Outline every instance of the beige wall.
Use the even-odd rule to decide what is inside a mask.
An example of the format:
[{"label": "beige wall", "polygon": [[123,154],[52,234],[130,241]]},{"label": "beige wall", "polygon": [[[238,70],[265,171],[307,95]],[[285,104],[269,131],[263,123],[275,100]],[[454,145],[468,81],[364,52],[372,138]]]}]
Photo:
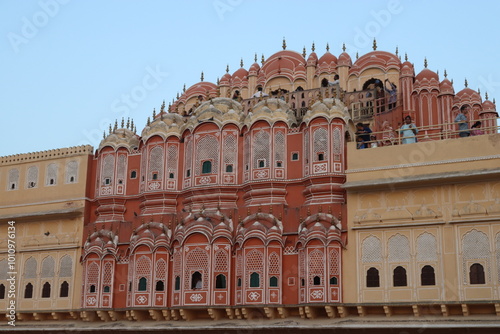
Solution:
[{"label": "beige wall", "polygon": [[[343,270],[345,277],[353,277],[352,284],[345,284],[344,301],[348,303],[375,303],[441,301],[470,301],[499,299],[500,291],[500,189],[500,134],[358,150],[350,142],[348,147],[347,194],[349,231],[347,249],[344,253]],[[470,284],[470,266],[477,262],[485,269],[485,284]],[[405,268],[407,275],[407,287],[393,287],[393,269],[398,266]],[[421,268],[426,265],[432,266],[435,271],[435,285],[421,285]],[[366,272],[371,266],[379,271],[380,287],[366,287]]]},{"label": "beige wall", "polygon": [[[82,146],[4,157],[0,157],[0,235],[7,236],[8,221],[15,221],[16,263],[17,269],[16,290],[17,312],[30,311],[49,311],[79,309],[81,302],[81,267],[79,263],[80,257],[84,214],[85,210],[88,163],[93,150],[91,146]],[[0,238],[0,261],[7,259],[7,238]],[[60,297],[61,284],[66,281],[69,285],[69,297]],[[42,298],[42,288],[47,281],[51,285],[50,298]],[[25,288],[28,283],[33,284],[33,298],[24,298]],[[4,267],[5,262],[0,262],[0,283],[7,285]],[[0,301],[0,309],[5,310],[8,301],[7,297]],[[17,170],[19,177],[13,179],[10,170]],[[37,167],[37,173],[33,173],[33,167]]]}]

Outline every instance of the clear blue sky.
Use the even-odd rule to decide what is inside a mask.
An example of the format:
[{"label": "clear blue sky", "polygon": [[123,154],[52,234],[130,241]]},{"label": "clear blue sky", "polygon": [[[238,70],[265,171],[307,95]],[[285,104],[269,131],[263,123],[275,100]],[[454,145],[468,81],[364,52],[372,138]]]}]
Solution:
[{"label": "clear blue sky", "polygon": [[456,92],[462,89],[466,77],[470,88],[488,91],[490,98],[500,98],[500,68],[498,64],[500,29],[498,22],[500,1],[405,1],[401,0],[341,1],[299,1],[201,0],[197,1],[123,0],[0,0],[0,139],[3,144],[0,148],[0,156],[85,144],[97,147],[108,124],[123,116],[133,118],[140,133],[154,106],[158,110],[163,100],[171,101],[186,83],[187,87],[200,80],[200,72],[204,71],[206,81],[214,82],[225,73],[226,63],[232,71],[238,69],[241,57],[247,69],[253,62],[255,52],[266,57],[281,49],[282,39],[286,36],[287,48],[300,52],[305,45],[309,54],[313,40],[320,56],[329,42],[331,52],[338,56],[344,41],[353,60],[357,51],[361,55],[372,50],[372,39],[376,37],[379,50],[394,52],[397,45],[401,54],[408,53],[409,60],[415,64],[417,74],[423,67],[424,57],[428,58],[429,68],[439,72],[441,79],[445,68],[450,79],[454,79]]}]

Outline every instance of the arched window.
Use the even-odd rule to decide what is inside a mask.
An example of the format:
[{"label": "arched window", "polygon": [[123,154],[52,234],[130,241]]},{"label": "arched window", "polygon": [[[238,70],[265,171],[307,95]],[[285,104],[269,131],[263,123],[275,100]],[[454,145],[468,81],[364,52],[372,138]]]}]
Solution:
[{"label": "arched window", "polygon": [[435,272],[433,267],[429,265],[425,265],[421,270],[421,284],[422,286],[431,285],[435,285]]},{"label": "arched window", "polygon": [[398,266],[394,269],[393,274],[393,285],[394,287],[401,286],[407,286],[407,280],[406,269],[401,266]]},{"label": "arched window", "polygon": [[5,299],[5,286],[4,284],[0,284],[0,299]]},{"label": "arched window", "polygon": [[196,271],[192,274],[191,285],[191,289],[201,289],[202,287],[202,275],[200,272]]},{"label": "arched window", "polygon": [[212,162],[207,160],[202,163],[202,174],[208,174],[212,173]]},{"label": "arched window", "polygon": [[322,153],[318,153],[318,161],[323,161],[324,159],[324,154]]},{"label": "arched window", "polygon": [[366,286],[369,287],[379,287],[380,285],[380,281],[379,272],[377,268],[372,267],[367,270],[366,281]]},{"label": "arched window", "polygon": [[316,285],[321,285],[321,278],[318,276],[314,276],[313,281],[313,285],[318,286]]},{"label": "arched window", "polygon": [[471,265],[469,273],[470,280],[470,284],[485,284],[485,277],[484,268],[481,264],[477,263],[475,263]]},{"label": "arched window", "polygon": [[147,289],[147,279],[145,277],[141,277],[139,280],[138,287],[138,291],[146,291]]},{"label": "arched window", "polygon": [[91,293],[95,293],[96,291],[96,286],[94,285],[90,285],[89,293],[90,292]]},{"label": "arched window", "polygon": [[109,285],[105,285],[103,288],[103,292],[105,293],[109,293],[110,291],[110,286]]},{"label": "arched window", "polygon": [[42,289],[42,298],[50,298],[51,290],[51,286],[49,282],[45,282]]},{"label": "arched window", "polygon": [[278,278],[276,276],[272,276],[271,278],[270,276],[269,286],[272,287],[278,287]]},{"label": "arched window", "polygon": [[160,280],[156,282],[155,291],[164,291],[164,282],[161,280]]},{"label": "arched window", "polygon": [[176,276],[175,279],[174,290],[178,291],[179,289],[180,291],[180,276]]},{"label": "arched window", "polygon": [[215,287],[219,289],[225,289],[226,287],[226,276],[222,274],[220,274],[216,276],[216,285]]},{"label": "arched window", "polygon": [[260,287],[260,275],[258,273],[254,272],[250,275],[250,287]]},{"label": "arched window", "polygon": [[338,278],[334,276],[333,275],[330,279],[330,285],[338,285]]},{"label": "arched window", "polygon": [[237,280],[237,286],[240,287],[242,286],[242,280],[240,276]]},{"label": "arched window", "polygon": [[33,285],[30,283],[28,283],[25,287],[24,298],[28,299],[31,298],[32,298],[33,294]]},{"label": "arched window", "polygon": [[60,297],[68,297],[69,295],[69,285],[67,281],[65,281],[61,284],[60,291]]},{"label": "arched window", "polygon": [[226,172],[229,173],[233,172],[233,166],[232,164],[228,164],[227,166],[226,164]]}]

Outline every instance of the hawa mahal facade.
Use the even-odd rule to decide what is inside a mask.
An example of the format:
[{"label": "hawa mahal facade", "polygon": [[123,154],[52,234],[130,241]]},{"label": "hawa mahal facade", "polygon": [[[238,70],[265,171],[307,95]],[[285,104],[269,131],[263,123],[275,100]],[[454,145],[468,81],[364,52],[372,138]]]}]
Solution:
[{"label": "hawa mahal facade", "polygon": [[[80,166],[85,166],[86,176],[78,178],[81,204],[74,213],[52,213],[53,224],[65,225],[65,219],[76,223],[80,246],[70,253],[72,272],[68,304],[47,303],[47,311],[28,304],[17,312],[26,320],[79,319],[86,321],[288,318],[341,318],[352,316],[411,314],[440,316],[500,313],[500,241],[498,196],[498,155],[493,148],[500,139],[496,129],[496,105],[467,86],[456,94],[452,82],[426,67],[416,75],[413,64],[396,54],[376,50],[375,41],[373,51],[353,60],[344,50],[338,57],[328,51],[319,57],[313,48],[309,55],[284,49],[257,63],[224,74],[216,84],[202,80],[186,89],[166,107],[165,102],[138,135],[133,121],[115,122],[94,153],[83,150]],[[43,187],[28,171],[30,158],[2,157],[1,172],[2,197]],[[46,273],[21,262],[20,301],[28,284],[38,284],[31,299],[44,306],[44,283],[52,284],[52,298],[57,299],[63,281],[45,279]],[[391,145],[381,143],[385,121],[395,130],[409,114],[419,129],[418,144],[399,145],[397,132]],[[481,136],[458,138],[454,120],[462,105],[470,106],[469,120],[480,120],[484,130]],[[373,130],[374,149],[356,150],[356,124],[361,122]],[[0,217],[2,224],[19,216],[8,203]],[[35,271],[36,280],[31,281],[22,270]],[[29,224],[30,217],[19,220],[18,226]],[[56,260],[54,278],[61,271]],[[45,259],[38,255],[41,268]],[[61,203],[69,196],[62,194]]]}]

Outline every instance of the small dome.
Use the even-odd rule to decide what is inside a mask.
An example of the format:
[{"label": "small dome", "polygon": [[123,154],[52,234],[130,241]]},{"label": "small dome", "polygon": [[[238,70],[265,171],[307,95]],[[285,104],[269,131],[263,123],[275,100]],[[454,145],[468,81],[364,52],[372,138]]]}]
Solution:
[{"label": "small dome", "polygon": [[312,52],[309,56],[307,60],[307,66],[316,66],[318,62],[318,58],[316,53],[314,52]]},{"label": "small dome", "polygon": [[255,63],[252,64],[249,70],[249,75],[257,75],[260,70],[260,68],[259,64],[255,62]]},{"label": "small dome", "polygon": [[351,73],[358,74],[365,69],[372,67],[377,67],[385,71],[387,71],[392,68],[399,70],[401,66],[401,62],[399,58],[394,54],[384,51],[373,51],[364,55],[357,59],[351,68]]},{"label": "small dome", "polygon": [[180,100],[185,101],[194,96],[203,95],[201,96],[206,96],[207,92],[212,96],[216,96],[217,94],[217,87],[214,83],[208,82],[200,82],[198,83],[193,85],[187,89],[185,93],[181,96]]},{"label": "small dome", "polygon": [[440,83],[440,85],[439,86],[441,95],[446,94],[454,95],[454,89],[452,84],[451,81],[446,78]]},{"label": "small dome", "polygon": [[247,79],[247,77],[249,73],[246,69],[242,68],[239,69],[233,73],[232,78],[234,81],[237,77],[238,78],[241,80]]},{"label": "small dome", "polygon": [[413,77],[414,75],[414,66],[408,61],[406,61],[402,64],[401,69],[401,76],[404,77]]},{"label": "small dome", "polygon": [[231,82],[231,75],[228,73],[227,73],[223,75],[219,82],[219,85],[222,86],[229,86]]},{"label": "small dome", "polygon": [[482,103],[483,111],[484,112],[496,112],[496,107],[494,103],[488,100],[486,100]]},{"label": "small dome", "polygon": [[318,64],[327,63],[325,64],[337,63],[337,58],[332,53],[328,52],[327,52],[318,60]]},{"label": "small dome", "polygon": [[350,56],[345,52],[343,52],[339,57],[337,62],[338,66],[352,66],[352,60]]},{"label": "small dome", "polygon": [[430,81],[434,79],[435,80],[439,82],[438,74],[432,71],[427,68],[424,68],[416,77],[416,81],[422,81],[426,79]]}]

